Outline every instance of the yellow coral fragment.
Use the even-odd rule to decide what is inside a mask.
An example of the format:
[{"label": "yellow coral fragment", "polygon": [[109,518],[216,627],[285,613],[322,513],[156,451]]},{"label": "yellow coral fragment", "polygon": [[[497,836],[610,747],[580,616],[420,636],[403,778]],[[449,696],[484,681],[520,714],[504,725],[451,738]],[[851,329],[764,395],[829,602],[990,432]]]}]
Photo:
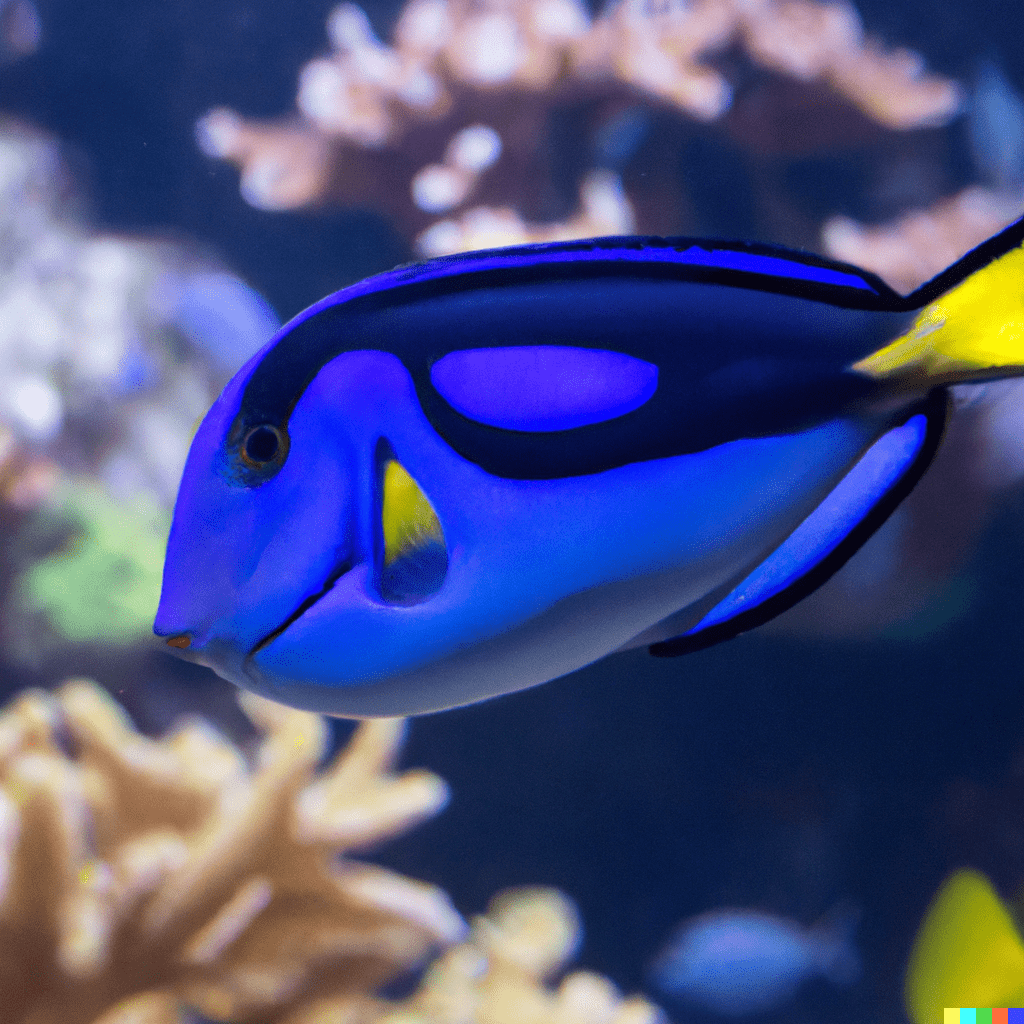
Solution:
[{"label": "yellow coral fragment", "polygon": [[905,985],[905,999],[908,1014],[916,1024],[933,1024],[941,1019],[944,1007],[1024,1006],[1024,943],[1006,908],[985,877],[975,871],[961,870],[950,877],[937,894],[918,933],[911,955]]}]

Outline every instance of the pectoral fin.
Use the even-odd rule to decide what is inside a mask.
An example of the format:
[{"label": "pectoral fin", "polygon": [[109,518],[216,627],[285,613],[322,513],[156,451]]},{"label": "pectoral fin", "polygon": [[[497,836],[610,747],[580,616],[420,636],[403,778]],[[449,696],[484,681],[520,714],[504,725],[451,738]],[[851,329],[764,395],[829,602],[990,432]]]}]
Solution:
[{"label": "pectoral fin", "polygon": [[448,558],[442,526],[431,503],[415,480],[396,459],[387,459],[383,465],[381,489],[381,529],[383,554],[380,583],[381,593],[385,600],[396,603],[416,603],[435,593],[440,588],[447,570]]}]

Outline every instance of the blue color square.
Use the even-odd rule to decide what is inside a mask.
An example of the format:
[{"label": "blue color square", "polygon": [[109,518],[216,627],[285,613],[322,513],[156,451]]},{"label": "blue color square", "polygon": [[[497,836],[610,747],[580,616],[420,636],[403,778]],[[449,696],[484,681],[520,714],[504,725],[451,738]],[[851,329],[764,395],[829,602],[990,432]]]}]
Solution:
[{"label": "blue color square", "polygon": [[1008,1024],[1024,1024],[1024,1008],[1008,1008]]}]

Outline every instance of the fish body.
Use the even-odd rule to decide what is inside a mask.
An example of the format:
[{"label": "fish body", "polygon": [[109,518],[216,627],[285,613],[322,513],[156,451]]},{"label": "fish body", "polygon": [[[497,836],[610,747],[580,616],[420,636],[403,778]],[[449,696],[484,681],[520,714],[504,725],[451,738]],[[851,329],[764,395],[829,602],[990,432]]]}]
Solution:
[{"label": "fish body", "polygon": [[850,937],[851,921],[845,920],[829,925],[806,928],[788,919],[749,910],[725,909],[706,913],[684,924],[656,959],[651,971],[652,983],[665,995],[699,1005],[722,1015],[737,1016],[770,1010],[791,999],[802,985],[814,977],[823,977],[838,984],[850,984],[860,976],[860,963]]},{"label": "fish body", "polygon": [[705,647],[776,615],[832,574],[898,503],[924,471],[942,435],[948,383],[1018,374],[1024,348],[1016,336],[985,347],[1021,304],[993,294],[1020,270],[1022,228],[1017,224],[908,299],[858,269],[773,247],[676,239],[602,239],[466,254],[394,270],[331,295],[289,323],[236,374],[198,429],[183,476],[170,537],[156,631],[174,648],[238,684],[294,706],[345,716],[399,715],[443,709],[545,682],[624,648],[646,644],[658,655]]}]

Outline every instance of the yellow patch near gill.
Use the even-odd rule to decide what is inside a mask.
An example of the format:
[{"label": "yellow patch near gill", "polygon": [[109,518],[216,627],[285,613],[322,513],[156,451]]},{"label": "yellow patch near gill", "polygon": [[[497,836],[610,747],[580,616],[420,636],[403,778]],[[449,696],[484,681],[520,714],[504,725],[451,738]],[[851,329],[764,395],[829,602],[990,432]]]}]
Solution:
[{"label": "yellow patch near gill", "polygon": [[1024,375],[1024,248],[1012,250],[973,274],[925,308],[920,314],[911,330],[888,345],[854,364],[852,369],[875,378],[900,378],[932,384],[951,383],[995,376]]},{"label": "yellow patch near gill", "polygon": [[382,527],[384,542],[384,565],[389,566],[398,559],[419,548],[432,544],[444,545],[444,535],[438,518],[431,504],[416,482],[397,460],[388,460],[384,466],[382,493]]}]

